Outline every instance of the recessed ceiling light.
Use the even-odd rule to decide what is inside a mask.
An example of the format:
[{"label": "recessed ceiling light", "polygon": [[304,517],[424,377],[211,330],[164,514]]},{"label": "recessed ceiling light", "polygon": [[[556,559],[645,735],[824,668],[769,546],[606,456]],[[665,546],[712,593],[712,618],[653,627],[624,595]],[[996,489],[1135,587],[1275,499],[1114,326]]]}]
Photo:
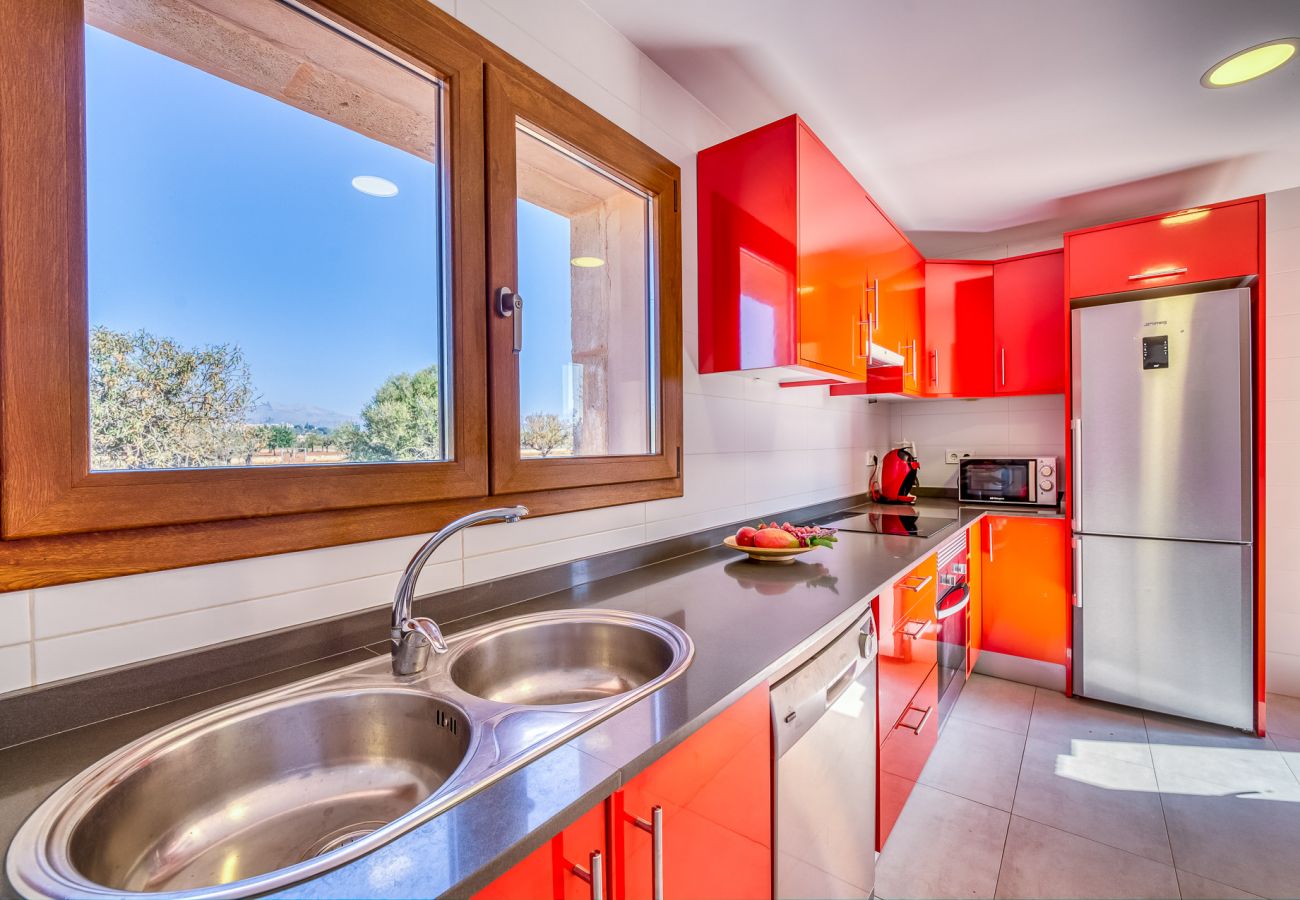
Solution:
[{"label": "recessed ceiling light", "polygon": [[392,181],[378,176],[368,175],[359,175],[352,179],[351,184],[357,190],[365,194],[376,197],[385,198],[396,196],[399,192],[397,185]]},{"label": "recessed ceiling light", "polygon": [[596,268],[605,265],[605,260],[597,257],[585,256],[572,258],[571,263],[574,267],[585,268]]},{"label": "recessed ceiling light", "polygon": [[1276,69],[1290,60],[1300,47],[1300,38],[1285,38],[1267,42],[1248,48],[1230,56],[1212,66],[1201,78],[1201,84],[1208,88],[1221,88],[1248,82]]}]

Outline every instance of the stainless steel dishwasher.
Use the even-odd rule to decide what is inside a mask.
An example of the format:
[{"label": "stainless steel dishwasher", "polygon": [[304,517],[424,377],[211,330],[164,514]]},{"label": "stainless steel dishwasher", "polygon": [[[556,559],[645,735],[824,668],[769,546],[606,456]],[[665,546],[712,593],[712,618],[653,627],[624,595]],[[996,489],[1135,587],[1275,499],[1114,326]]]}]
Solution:
[{"label": "stainless steel dishwasher", "polygon": [[780,900],[871,897],[874,885],[876,797],[876,626],[870,610],[817,654],[773,687],[770,695],[773,715],[775,766],[775,896]]}]

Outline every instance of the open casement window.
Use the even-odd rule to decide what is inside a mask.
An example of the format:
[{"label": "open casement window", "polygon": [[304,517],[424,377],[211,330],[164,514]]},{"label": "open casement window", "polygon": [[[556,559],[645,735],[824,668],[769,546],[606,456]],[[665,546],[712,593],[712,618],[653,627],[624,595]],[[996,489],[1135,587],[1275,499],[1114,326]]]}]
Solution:
[{"label": "open casement window", "polygon": [[487,81],[487,139],[491,152],[488,180],[491,391],[493,490],[499,493],[676,478],[680,473],[681,415],[679,191],[676,168],[609,122],[575,112],[570,98],[489,66]]}]

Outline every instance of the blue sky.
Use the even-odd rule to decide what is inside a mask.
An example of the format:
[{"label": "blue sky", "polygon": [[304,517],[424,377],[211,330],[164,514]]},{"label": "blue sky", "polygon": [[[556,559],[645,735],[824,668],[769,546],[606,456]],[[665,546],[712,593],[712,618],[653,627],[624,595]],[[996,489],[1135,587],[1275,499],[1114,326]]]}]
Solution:
[{"label": "blue sky", "polygon": [[[93,28],[86,29],[90,323],[120,330],[146,329],[189,346],[230,342],[243,348],[257,391],[267,403],[312,405],[355,416],[387,376],[439,362],[440,324],[438,309],[441,276],[436,252],[437,172],[432,163]],[[521,220],[535,237],[520,255],[520,287],[532,313],[551,306],[546,316],[526,316],[529,370],[549,375],[523,379],[523,411],[560,407],[560,365],[568,360],[568,224],[563,218],[521,203]],[[386,177],[400,187],[394,198],[367,197],[350,186],[354,175]]]}]

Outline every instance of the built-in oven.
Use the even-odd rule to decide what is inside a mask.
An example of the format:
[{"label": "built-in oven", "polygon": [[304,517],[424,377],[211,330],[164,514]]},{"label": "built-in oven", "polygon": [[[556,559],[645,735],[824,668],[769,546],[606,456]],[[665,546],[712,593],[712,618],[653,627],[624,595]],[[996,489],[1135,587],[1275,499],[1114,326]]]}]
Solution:
[{"label": "built-in oven", "polygon": [[937,549],[937,576],[938,586],[935,613],[937,625],[937,662],[939,701],[939,723],[941,728],[951,712],[967,678],[967,661],[970,631],[970,612],[971,590],[968,578],[968,553],[967,534],[965,529]]},{"label": "built-in oven", "polygon": [[1058,461],[1055,457],[1037,458],[1008,458],[964,458],[959,461],[959,501],[966,503],[1003,505],[1014,504],[1055,507],[1058,503]]}]

